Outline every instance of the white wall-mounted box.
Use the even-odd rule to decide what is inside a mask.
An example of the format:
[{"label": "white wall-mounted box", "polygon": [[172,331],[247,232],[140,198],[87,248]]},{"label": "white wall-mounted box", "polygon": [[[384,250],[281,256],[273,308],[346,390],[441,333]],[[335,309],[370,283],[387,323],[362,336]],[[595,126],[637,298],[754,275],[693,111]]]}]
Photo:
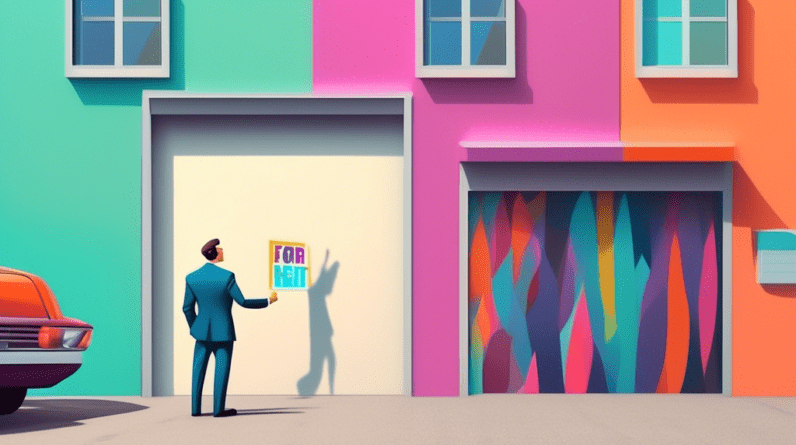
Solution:
[{"label": "white wall-mounted box", "polygon": [[761,284],[796,284],[796,230],[762,230],[756,231],[757,241],[757,281]]}]

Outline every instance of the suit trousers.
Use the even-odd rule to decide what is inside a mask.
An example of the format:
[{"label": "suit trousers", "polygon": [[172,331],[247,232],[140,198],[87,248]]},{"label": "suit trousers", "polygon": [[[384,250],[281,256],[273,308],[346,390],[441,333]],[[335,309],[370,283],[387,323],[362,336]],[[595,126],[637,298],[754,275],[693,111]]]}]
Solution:
[{"label": "suit trousers", "polygon": [[234,341],[217,342],[197,340],[195,344],[192,380],[192,415],[201,413],[202,392],[208,363],[211,353],[215,355],[214,398],[213,414],[217,415],[225,410],[225,402],[230,371],[233,347]]}]

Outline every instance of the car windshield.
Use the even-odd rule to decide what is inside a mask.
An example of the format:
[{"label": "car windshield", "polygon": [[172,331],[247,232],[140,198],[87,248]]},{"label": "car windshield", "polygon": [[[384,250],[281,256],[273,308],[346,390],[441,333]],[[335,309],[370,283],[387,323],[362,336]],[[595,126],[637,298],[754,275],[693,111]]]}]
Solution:
[{"label": "car windshield", "polygon": [[0,317],[27,318],[49,318],[38,291],[34,283],[30,278],[16,274],[0,273]]}]

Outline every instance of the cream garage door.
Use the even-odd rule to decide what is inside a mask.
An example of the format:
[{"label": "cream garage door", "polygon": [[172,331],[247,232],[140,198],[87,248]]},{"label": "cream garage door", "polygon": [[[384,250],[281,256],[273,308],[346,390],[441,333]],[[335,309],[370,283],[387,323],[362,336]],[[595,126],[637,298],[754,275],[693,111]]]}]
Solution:
[{"label": "cream garage door", "polygon": [[[238,341],[234,345],[228,394],[404,394],[403,158],[401,121],[393,117],[317,118],[244,117],[215,120],[209,117],[173,117],[157,127],[160,143],[171,146],[173,205],[171,242],[172,252],[173,394],[190,394],[193,344],[182,309],[187,274],[207,263],[200,253],[201,246],[210,239],[220,238],[226,260],[218,265],[234,273],[245,298],[266,298],[269,294],[269,240],[301,242],[309,247],[310,275],[317,292],[280,292],[278,303],[258,311],[232,305]],[[203,392],[212,395],[214,362],[211,358]]]}]

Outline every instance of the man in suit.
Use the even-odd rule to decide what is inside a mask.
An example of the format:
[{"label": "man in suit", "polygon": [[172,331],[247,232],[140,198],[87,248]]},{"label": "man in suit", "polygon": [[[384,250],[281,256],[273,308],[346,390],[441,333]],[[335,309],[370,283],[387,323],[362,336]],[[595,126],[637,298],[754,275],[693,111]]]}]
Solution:
[{"label": "man in suit", "polygon": [[[192,385],[192,416],[199,416],[201,412],[201,398],[206,370],[211,352],[215,355],[214,398],[213,417],[225,417],[237,415],[236,409],[225,409],[225,402],[230,370],[233,343],[236,339],[231,310],[233,300],[245,308],[264,308],[278,300],[276,292],[272,293],[270,299],[245,299],[238,286],[233,273],[221,268],[216,264],[224,260],[223,250],[218,239],[213,239],[202,246],[202,253],[209,262],[186,277],[186,287],[183,308],[192,336],[196,339],[194,354]],[[199,308],[198,317],[194,309],[196,303]]]}]

